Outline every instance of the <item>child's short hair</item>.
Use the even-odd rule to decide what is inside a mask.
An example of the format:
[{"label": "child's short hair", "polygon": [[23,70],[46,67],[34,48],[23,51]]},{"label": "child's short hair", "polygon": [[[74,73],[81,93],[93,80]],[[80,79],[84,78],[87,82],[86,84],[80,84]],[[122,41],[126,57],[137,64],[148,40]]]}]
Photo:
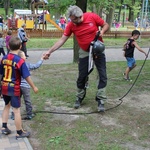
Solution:
[{"label": "child's short hair", "polygon": [[9,45],[10,50],[14,51],[20,49],[21,43],[20,39],[16,36],[14,36],[10,38]]},{"label": "child's short hair", "polygon": [[12,33],[12,31],[10,30],[8,30],[7,35],[11,35]]},{"label": "child's short hair", "polygon": [[137,30],[133,30],[132,32],[132,36],[135,35],[140,35],[140,32]]},{"label": "child's short hair", "polygon": [[19,55],[22,59],[23,58],[25,54],[24,53],[24,52],[20,50],[18,53],[18,57]]}]

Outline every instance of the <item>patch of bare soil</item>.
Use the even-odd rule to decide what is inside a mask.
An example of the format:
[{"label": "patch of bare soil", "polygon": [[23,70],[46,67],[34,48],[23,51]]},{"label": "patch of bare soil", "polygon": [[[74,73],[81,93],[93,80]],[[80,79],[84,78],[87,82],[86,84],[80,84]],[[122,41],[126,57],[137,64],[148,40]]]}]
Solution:
[{"label": "patch of bare soil", "polygon": [[[142,95],[135,95],[129,96],[124,98],[123,101],[122,105],[126,105],[126,106],[141,110],[142,109],[143,109],[149,112],[150,110],[150,95],[140,94]],[[47,101],[45,104],[45,111],[60,112],[75,113],[79,112],[82,113],[86,112],[90,112],[93,111],[89,108],[85,106],[81,107],[79,110],[75,110],[72,108],[67,107],[65,104],[57,101],[52,103],[51,101]],[[53,116],[51,120],[52,121],[58,120],[62,122],[62,124],[64,124],[66,128],[72,128],[73,124],[74,121],[82,117],[82,119],[86,119],[87,116],[85,115],[81,115],[73,114],[69,115],[63,114],[53,114]],[[114,126],[117,128],[123,128],[123,126],[122,124],[118,124],[117,119],[115,116],[113,118],[108,116],[104,114],[103,116],[102,114],[99,120],[104,126]],[[35,137],[35,133],[34,129],[32,132],[32,128],[29,128],[30,124],[34,122],[31,121],[26,121],[24,122],[26,129],[29,129],[32,133],[32,135],[29,140],[34,150],[38,150],[38,149],[40,146],[40,141]],[[141,146],[138,146],[133,143],[127,142],[129,143],[125,143],[121,144],[122,146],[123,147],[128,149],[129,150],[150,150],[150,148],[146,148]],[[136,132],[130,134],[136,138],[138,135],[138,133],[134,133]],[[94,118],[95,116],[95,120],[99,117],[98,114],[94,114],[93,117]],[[94,139],[91,134],[91,138],[90,136],[88,137],[92,140]],[[110,104],[113,104],[114,101],[110,101]],[[149,144],[149,142],[145,140],[146,144]],[[115,102],[114,105],[116,105]],[[150,126],[150,121],[149,124]],[[121,111],[120,109],[119,111]],[[109,104],[109,101],[108,102]]]},{"label": "patch of bare soil", "polygon": [[145,110],[150,111],[150,95],[142,94],[138,95],[134,95],[129,97],[125,97],[124,99],[124,103],[127,104],[129,105],[127,106],[133,107],[137,109],[147,109]]}]

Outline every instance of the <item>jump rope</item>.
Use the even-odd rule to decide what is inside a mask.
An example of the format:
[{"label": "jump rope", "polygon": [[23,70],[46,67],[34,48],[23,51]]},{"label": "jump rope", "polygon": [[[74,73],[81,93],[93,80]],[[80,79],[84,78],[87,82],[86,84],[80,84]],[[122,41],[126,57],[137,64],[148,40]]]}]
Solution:
[{"label": "jump rope", "polygon": [[[150,52],[150,47],[147,54],[147,57],[145,57],[144,61],[138,73],[136,78],[131,86],[127,92],[120,98],[119,99],[120,103],[112,107],[105,109],[105,111],[111,110],[116,108],[120,106],[123,102],[123,98],[125,98],[129,93],[134,86],[138,79],[145,64]],[[75,112],[72,113],[68,112],[64,112],[50,111],[42,111],[36,110],[38,111],[34,111],[32,112],[36,115],[38,113],[45,113],[58,114],[73,115],[83,115],[92,114],[101,113],[97,111],[87,112],[83,112],[79,113],[81,112],[73,113]]]}]

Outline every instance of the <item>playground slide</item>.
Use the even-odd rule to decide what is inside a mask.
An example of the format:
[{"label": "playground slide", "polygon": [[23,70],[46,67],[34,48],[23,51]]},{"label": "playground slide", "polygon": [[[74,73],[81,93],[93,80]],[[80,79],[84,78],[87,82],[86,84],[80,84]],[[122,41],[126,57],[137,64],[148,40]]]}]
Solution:
[{"label": "playground slide", "polygon": [[62,30],[63,29],[59,27],[54,21],[50,19],[50,14],[46,14],[46,18],[45,16],[46,21],[47,21],[54,25],[58,30]]}]

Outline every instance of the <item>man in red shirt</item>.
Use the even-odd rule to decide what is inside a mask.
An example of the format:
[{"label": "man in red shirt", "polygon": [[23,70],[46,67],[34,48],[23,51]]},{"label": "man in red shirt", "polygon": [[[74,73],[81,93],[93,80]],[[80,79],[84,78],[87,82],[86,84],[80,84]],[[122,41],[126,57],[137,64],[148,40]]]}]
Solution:
[{"label": "man in red shirt", "polygon": [[[94,39],[96,34],[99,29],[100,26],[101,28],[100,35],[98,39],[98,40],[102,41],[102,37],[105,32],[109,29],[109,25],[102,19],[96,14],[90,12],[84,13],[82,11],[78,6],[70,6],[68,10],[68,14],[71,20],[66,27],[62,36],[44,55],[45,55],[45,59],[48,59],[52,52],[53,52],[58,49],[65,43],[72,33],[75,35],[77,40],[80,47],[79,52],[79,75],[77,81],[77,93],[76,98],[77,96],[75,103],[74,108],[78,109],[81,105],[81,103],[84,98],[86,94],[86,84],[88,76],[88,71],[89,51],[90,44]],[[98,90],[96,96],[96,100],[98,103],[98,111],[103,111],[105,110],[104,105],[104,100],[106,99],[105,88],[107,84],[106,63],[105,54],[104,52],[100,54],[100,56],[95,59],[94,58],[94,62],[98,71],[99,77]]]}]

